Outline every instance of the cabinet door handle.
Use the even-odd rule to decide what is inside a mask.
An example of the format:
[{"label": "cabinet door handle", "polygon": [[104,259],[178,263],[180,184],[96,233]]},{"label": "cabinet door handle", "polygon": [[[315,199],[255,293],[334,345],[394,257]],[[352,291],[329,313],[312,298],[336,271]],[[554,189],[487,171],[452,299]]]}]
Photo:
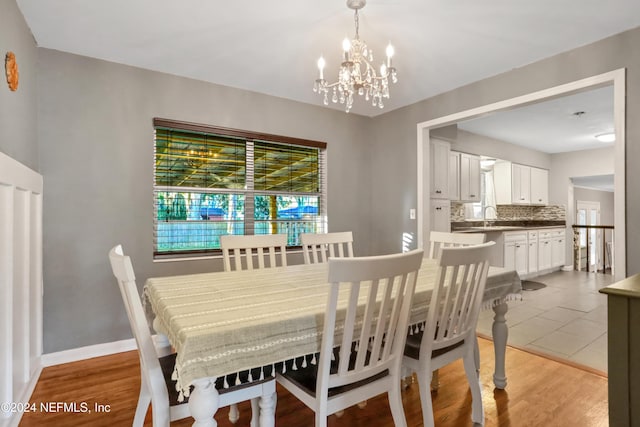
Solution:
[{"label": "cabinet door handle", "polygon": [[436,190],[435,192],[436,194],[440,194],[443,192],[440,190]]},{"label": "cabinet door handle", "polygon": [[436,210],[440,210],[443,208],[440,207],[436,207]]},{"label": "cabinet door handle", "polygon": [[471,199],[472,198],[477,196],[473,194],[470,194]]}]

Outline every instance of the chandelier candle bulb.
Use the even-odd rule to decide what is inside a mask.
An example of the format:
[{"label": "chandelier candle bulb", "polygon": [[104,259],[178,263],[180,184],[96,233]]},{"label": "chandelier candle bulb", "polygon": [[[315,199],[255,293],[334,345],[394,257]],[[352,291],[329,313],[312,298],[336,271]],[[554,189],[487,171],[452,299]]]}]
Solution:
[{"label": "chandelier candle bulb", "polygon": [[387,61],[387,67],[390,68],[391,66],[391,60],[394,54],[394,49],[390,42],[386,49]]},{"label": "chandelier candle bulb", "polygon": [[319,79],[322,80],[323,80],[323,70],[325,66],[325,61],[323,57],[322,56],[318,59],[317,64],[319,71]]},{"label": "chandelier candle bulb", "polygon": [[348,63],[349,61],[349,54],[351,47],[351,43],[348,38],[345,38],[343,41],[342,45],[344,52],[344,59],[345,63]]}]

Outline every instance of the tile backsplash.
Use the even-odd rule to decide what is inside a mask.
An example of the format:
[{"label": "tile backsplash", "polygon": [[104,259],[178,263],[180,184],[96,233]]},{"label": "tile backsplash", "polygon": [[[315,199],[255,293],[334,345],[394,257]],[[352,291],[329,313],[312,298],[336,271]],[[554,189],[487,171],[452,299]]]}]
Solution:
[{"label": "tile backsplash", "polygon": [[[550,221],[566,221],[566,207],[562,205],[536,206],[504,205],[497,205],[497,220],[511,220]],[[451,201],[451,222],[465,221],[465,204],[460,202],[455,202]]]}]

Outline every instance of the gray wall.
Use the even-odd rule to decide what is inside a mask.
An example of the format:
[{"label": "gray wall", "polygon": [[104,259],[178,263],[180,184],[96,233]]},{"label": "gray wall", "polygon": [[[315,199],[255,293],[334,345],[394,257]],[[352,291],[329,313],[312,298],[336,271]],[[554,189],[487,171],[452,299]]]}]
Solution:
[{"label": "gray wall", "polygon": [[[640,223],[631,219],[640,217],[640,187],[630,183],[640,182],[640,168],[631,167],[640,159],[640,121],[632,119],[640,116],[640,49],[640,27],[588,45],[470,84],[376,118],[370,133],[370,146],[374,152],[372,170],[384,170],[385,174],[373,174],[372,182],[379,208],[372,211],[372,224],[376,231],[372,246],[373,252],[390,252],[400,250],[400,238],[404,233],[415,236],[417,229],[416,220],[409,220],[408,208],[417,208],[416,157],[417,124],[429,120],[577,80],[621,68],[626,68],[627,81],[626,116],[626,132],[627,186],[626,193],[627,271],[628,275],[640,272],[640,240],[628,237],[640,234]],[[555,202],[553,195],[550,202]]]},{"label": "gray wall", "polygon": [[[36,171],[39,167],[36,135],[37,89],[36,73],[37,69],[37,47],[28,27],[14,0],[3,1],[0,10],[0,54],[1,58],[0,101],[0,151],[30,167]],[[5,56],[10,50],[15,54],[19,73],[19,85],[17,91],[10,91],[6,82],[4,62]]]},{"label": "gray wall", "polygon": [[[600,203],[600,221],[602,225],[614,225],[614,193],[612,192],[586,188],[576,187],[574,189],[574,198],[575,200],[573,210],[575,211],[575,206],[578,201],[592,201]],[[607,232],[607,239],[610,240],[609,235]]]},{"label": "gray wall", "polygon": [[222,270],[220,260],[160,263],[152,263],[153,219],[153,136],[152,117],[160,117],[323,141],[328,143],[328,205],[330,231],[354,230],[355,252],[364,256],[369,252],[370,226],[366,213],[370,207],[370,154],[363,133],[368,127],[370,119],[324,108],[88,58],[41,48],[39,52],[38,138],[40,142],[41,168],[46,185],[44,201],[44,290],[44,315],[45,353],[131,337],[118,291],[107,262],[107,251],[119,242],[132,257],[139,287],[151,276]]}]

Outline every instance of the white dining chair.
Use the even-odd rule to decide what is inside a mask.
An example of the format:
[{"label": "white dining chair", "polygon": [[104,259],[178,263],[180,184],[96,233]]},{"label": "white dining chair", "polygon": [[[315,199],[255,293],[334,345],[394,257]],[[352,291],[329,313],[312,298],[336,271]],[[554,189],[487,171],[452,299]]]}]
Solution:
[{"label": "white dining chair", "polygon": [[[272,234],[270,235],[224,235],[220,237],[220,244],[223,254],[224,271],[247,270],[267,268],[279,266],[287,266],[286,248],[287,244],[287,234]],[[257,265],[253,262],[256,257]]]},{"label": "white dining chair", "polygon": [[329,257],[353,257],[353,235],[351,231],[346,232],[318,233],[306,233],[300,234],[300,239],[303,251],[305,265],[306,264],[326,263]]},{"label": "white dining chair", "polygon": [[423,256],[423,250],[415,250],[408,253],[356,258],[331,258],[328,262],[329,295],[326,308],[321,345],[317,364],[309,364],[306,368],[289,369],[277,375],[277,381],[307,406],[315,412],[315,427],[326,427],[328,416],[360,402],[383,393],[387,393],[395,426],[406,427],[406,421],[402,405],[400,385],[400,368],[407,334],[408,320],[418,272]]},{"label": "white dining chair", "polygon": [[[223,255],[224,271],[250,270],[275,267],[278,266],[287,266],[286,248],[287,242],[287,234],[273,234],[271,235],[224,235],[220,237],[220,245]],[[239,411],[237,405],[234,404],[230,406],[229,419],[234,424],[239,420]],[[257,399],[252,399],[251,403],[252,413],[256,413],[259,409]]]},{"label": "white dining chair", "polygon": [[429,258],[437,259],[442,248],[447,247],[455,247],[475,245],[484,243],[486,239],[486,234],[482,233],[457,233],[434,231],[430,231],[430,243]]},{"label": "white dining chair", "polygon": [[[190,416],[187,396],[183,402],[178,402],[178,394],[175,381],[171,379],[175,364],[176,353],[159,357],[156,350],[137,289],[134,272],[130,257],[124,255],[121,245],[117,245],[109,251],[109,258],[113,274],[116,277],[129,321],[138,349],[141,373],[141,386],[133,426],[142,427],[150,404],[151,404],[153,426],[169,426],[170,422]],[[216,384],[219,394],[219,407],[228,406],[242,401],[264,397],[271,398],[275,393],[275,380],[272,376],[262,380],[248,381],[248,371],[240,377],[241,384],[224,388],[225,377],[218,378]],[[259,412],[253,412],[250,426],[255,427],[259,425]],[[256,368],[252,373],[252,378],[260,378],[260,368]],[[227,384],[235,384],[236,378],[235,375],[226,378]]]},{"label": "white dining chair", "polygon": [[474,423],[484,424],[484,412],[482,404],[481,387],[478,371],[476,327],[480,310],[489,267],[489,257],[494,241],[479,245],[462,247],[446,247],[441,249],[437,278],[430,302],[424,330],[418,333],[410,334],[407,338],[403,361],[403,365],[417,375],[423,416],[423,426],[428,427],[434,426],[433,410],[430,384],[432,372],[458,359],[462,359],[472,397],[472,419]]}]

